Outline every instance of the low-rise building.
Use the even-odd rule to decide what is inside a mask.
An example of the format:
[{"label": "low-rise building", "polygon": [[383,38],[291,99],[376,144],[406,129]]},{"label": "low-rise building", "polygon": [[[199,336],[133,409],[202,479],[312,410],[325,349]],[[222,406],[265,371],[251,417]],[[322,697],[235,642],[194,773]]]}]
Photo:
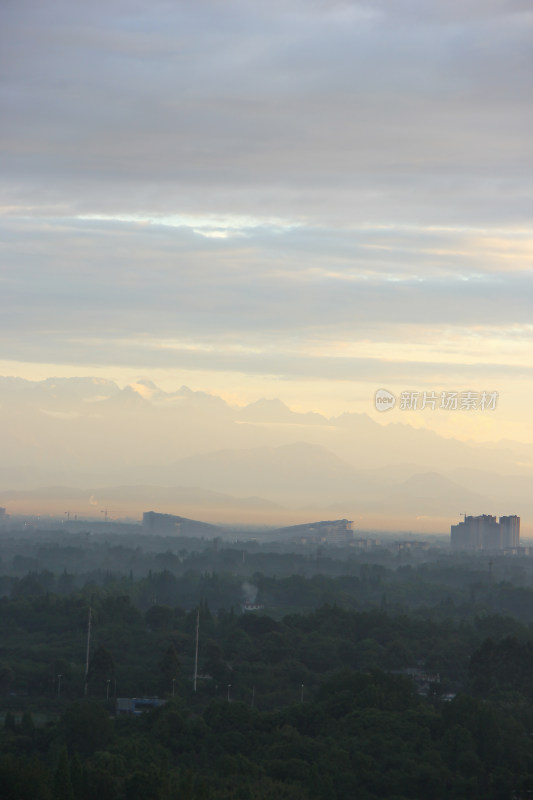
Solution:
[{"label": "low-rise building", "polygon": [[135,715],[139,715],[146,711],[151,710],[165,704],[168,701],[158,698],[117,698],[116,703],[116,714],[121,715],[130,714]]}]

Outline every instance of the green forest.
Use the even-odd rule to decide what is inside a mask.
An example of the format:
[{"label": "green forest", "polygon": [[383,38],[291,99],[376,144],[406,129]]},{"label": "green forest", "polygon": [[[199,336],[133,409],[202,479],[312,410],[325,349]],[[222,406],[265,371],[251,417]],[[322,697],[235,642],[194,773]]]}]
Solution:
[{"label": "green forest", "polygon": [[[373,800],[456,798],[519,800],[533,796],[533,587],[528,559],[508,559],[460,558],[436,551],[410,563],[389,554],[347,556],[334,550],[320,554],[325,571],[313,573],[317,554],[277,553],[250,546],[168,542],[160,553],[158,543],[91,543],[91,564],[72,569],[72,542],[34,542],[34,551],[46,550],[46,563],[36,560],[24,574],[14,543],[4,546],[0,606],[0,701],[1,705],[0,798],[19,800],[217,799],[242,800],[325,798]],[[157,698],[165,703],[139,715],[117,715],[117,698]],[[124,570],[115,569],[110,552],[120,545]],[[252,592],[260,610],[243,611],[243,603]],[[144,555],[145,572],[130,563]],[[92,638],[87,652],[89,609]],[[193,679],[198,641],[197,684]],[[290,572],[307,561],[310,569]],[[163,554],[165,568],[155,569]]]}]

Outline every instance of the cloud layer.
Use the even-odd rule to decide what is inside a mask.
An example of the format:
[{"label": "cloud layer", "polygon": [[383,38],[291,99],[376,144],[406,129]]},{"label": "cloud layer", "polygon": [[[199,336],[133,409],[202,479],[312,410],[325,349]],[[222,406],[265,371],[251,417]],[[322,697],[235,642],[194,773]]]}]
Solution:
[{"label": "cloud layer", "polygon": [[533,17],[530,3],[517,0],[399,0],[248,3],[123,1],[76,4],[64,1],[10,0],[1,9],[3,188],[0,193],[3,314],[0,321],[3,358],[19,362],[155,366],[320,379],[447,380],[451,377],[531,381],[532,333],[531,131],[533,127],[531,38]]}]

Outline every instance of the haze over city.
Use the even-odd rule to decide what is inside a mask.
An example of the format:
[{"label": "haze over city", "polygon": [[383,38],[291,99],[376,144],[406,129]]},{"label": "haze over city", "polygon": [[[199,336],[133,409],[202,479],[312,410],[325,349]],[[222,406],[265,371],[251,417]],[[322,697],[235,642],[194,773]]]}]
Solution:
[{"label": "haze over city", "polygon": [[0,18],[0,797],[6,800],[529,800],[533,797],[533,147],[533,3],[522,0],[2,0]]}]

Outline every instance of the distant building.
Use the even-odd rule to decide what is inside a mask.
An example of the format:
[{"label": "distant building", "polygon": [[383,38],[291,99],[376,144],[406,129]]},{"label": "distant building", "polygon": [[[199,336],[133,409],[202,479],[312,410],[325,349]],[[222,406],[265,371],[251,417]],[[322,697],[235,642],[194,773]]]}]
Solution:
[{"label": "distant building", "polygon": [[129,714],[138,716],[144,712],[151,710],[165,704],[167,701],[163,699],[155,698],[117,698],[116,705],[116,715],[122,715]]},{"label": "distant building", "polygon": [[465,515],[464,521],[456,525],[451,525],[451,544],[452,548],[472,551],[483,550],[491,551],[518,548],[520,544],[520,517],[515,515],[500,517],[499,522],[496,516],[489,515],[469,516]]},{"label": "distant building", "polygon": [[513,548],[505,548],[505,556],[517,556],[521,557],[526,556],[533,556],[533,547],[529,546],[520,546]]},{"label": "distant building", "polygon": [[4,524],[9,519],[9,515],[6,513],[6,509],[4,507],[0,507],[0,525]]},{"label": "distant building", "polygon": [[377,539],[373,538],[357,538],[359,539],[354,539],[352,544],[355,548],[364,550],[369,549],[377,548],[381,545],[381,541]]},{"label": "distant building", "polygon": [[399,553],[407,551],[415,551],[426,550],[430,547],[429,542],[420,540],[405,540],[395,542],[398,549]]},{"label": "distant building", "polygon": [[143,513],[143,531],[152,534],[166,536],[195,536],[209,538],[215,538],[220,536],[224,532],[220,527],[206,523],[171,514],[167,514],[150,511]]},{"label": "distant building", "polygon": [[418,694],[425,696],[429,695],[434,687],[441,683],[440,674],[429,672],[424,669],[416,667],[398,670],[391,670],[391,674],[402,675],[408,676],[414,683]]},{"label": "distant building", "polygon": [[148,533],[172,535],[179,535],[182,519],[176,515],[164,514],[151,511],[143,513],[143,529]]},{"label": "distant building", "polygon": [[251,612],[260,610],[264,610],[265,606],[263,604],[247,602],[243,604],[242,608],[243,612]]},{"label": "distant building", "polygon": [[346,544],[354,541],[353,522],[346,519],[340,519],[342,520],[322,521],[286,527],[273,531],[270,535],[285,541],[299,541],[303,543],[336,544]]},{"label": "distant building", "polygon": [[514,515],[512,516],[501,516],[499,520],[500,527],[502,528],[502,534],[504,542],[504,548],[516,548],[520,546],[520,517]]}]

